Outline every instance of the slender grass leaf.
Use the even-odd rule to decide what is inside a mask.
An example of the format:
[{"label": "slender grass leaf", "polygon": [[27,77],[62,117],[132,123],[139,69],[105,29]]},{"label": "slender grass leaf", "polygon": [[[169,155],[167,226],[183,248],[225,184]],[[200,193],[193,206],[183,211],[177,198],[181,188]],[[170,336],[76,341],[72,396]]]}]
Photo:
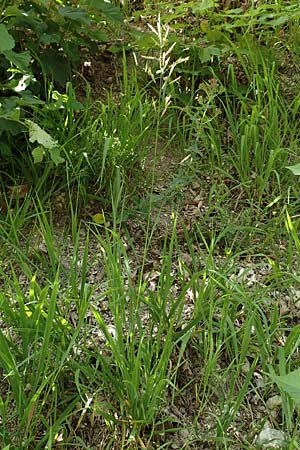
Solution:
[{"label": "slender grass leaf", "polygon": [[4,368],[7,373],[9,382],[10,382],[11,386],[17,406],[18,412],[20,414],[25,403],[25,397],[21,378],[19,374],[16,362],[13,354],[10,350],[7,340],[4,335],[0,328],[0,366]]}]

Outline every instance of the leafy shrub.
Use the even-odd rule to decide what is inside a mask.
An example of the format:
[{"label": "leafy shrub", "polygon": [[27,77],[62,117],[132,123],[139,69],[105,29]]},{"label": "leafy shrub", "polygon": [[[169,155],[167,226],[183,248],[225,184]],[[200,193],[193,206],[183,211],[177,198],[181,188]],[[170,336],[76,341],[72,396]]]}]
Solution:
[{"label": "leafy shrub", "polygon": [[[62,160],[59,156],[59,149],[54,140],[41,127],[38,133],[40,139],[34,139],[32,133],[38,130],[38,125],[32,121],[34,113],[49,103],[53,103],[56,110],[63,109],[60,96],[53,98],[49,94],[49,81],[59,90],[64,89],[67,82],[71,80],[73,70],[77,67],[80,60],[80,51],[82,47],[86,48],[91,52],[97,52],[99,43],[107,41],[108,20],[117,23],[122,23],[122,15],[119,8],[103,0],[82,0],[73,5],[71,1],[65,6],[61,6],[60,2],[40,0],[30,1],[25,0],[9,3],[5,1],[2,7],[2,21],[0,27],[0,157],[10,164],[17,148],[22,159],[27,157],[27,146],[24,142],[24,132],[29,131],[29,140],[33,142],[38,141],[39,147],[32,150],[36,162],[41,161],[45,153],[57,164]],[[81,108],[78,102],[75,107]],[[25,118],[31,119],[26,123]]]}]

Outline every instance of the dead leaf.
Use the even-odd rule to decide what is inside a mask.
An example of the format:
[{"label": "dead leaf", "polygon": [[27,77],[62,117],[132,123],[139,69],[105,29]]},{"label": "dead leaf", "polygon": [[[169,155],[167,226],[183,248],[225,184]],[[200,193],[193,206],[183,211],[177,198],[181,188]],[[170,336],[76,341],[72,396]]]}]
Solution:
[{"label": "dead leaf", "polygon": [[19,198],[23,198],[27,195],[30,190],[30,188],[29,184],[19,184],[21,185],[11,186],[7,186],[9,196],[14,199]]}]

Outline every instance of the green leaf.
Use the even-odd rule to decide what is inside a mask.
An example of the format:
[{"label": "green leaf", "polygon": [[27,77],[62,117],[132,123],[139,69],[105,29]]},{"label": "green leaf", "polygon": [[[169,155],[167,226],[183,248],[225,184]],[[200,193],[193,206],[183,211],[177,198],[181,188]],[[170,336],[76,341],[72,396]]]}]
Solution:
[{"label": "green leaf", "polygon": [[123,17],[122,10],[113,4],[107,1],[101,0],[85,0],[83,4],[87,4],[89,7],[94,8],[98,10],[105,15],[108,19],[119,22],[123,22],[124,18]]},{"label": "green leaf", "polygon": [[12,151],[11,147],[7,144],[3,143],[1,143],[0,153],[3,157],[7,159],[12,157]]},{"label": "green leaf", "polygon": [[207,10],[215,7],[215,1],[213,0],[201,0],[197,2],[199,3],[192,6],[192,12],[193,14],[202,13]]},{"label": "green leaf", "polygon": [[5,119],[14,121],[18,122],[20,119],[20,108],[17,107],[16,99],[12,97],[6,100],[5,102],[6,98],[3,102],[2,108],[0,108],[0,117]]},{"label": "green leaf", "polygon": [[71,75],[70,70],[70,62],[66,58],[61,55],[58,55],[58,52],[51,48],[44,50],[44,52],[40,55],[40,60],[42,64],[44,72],[48,75],[54,78],[54,80],[59,82],[61,86],[64,86],[66,82],[70,79]]},{"label": "green leaf", "polygon": [[31,59],[31,55],[29,51],[25,51],[20,53],[17,53],[11,50],[8,50],[3,52],[6,58],[14,65],[20,69],[24,72],[28,71]]},{"label": "green leaf", "polygon": [[298,175],[299,177],[300,173],[300,163],[297,164],[292,166],[287,166],[286,168],[290,170],[291,170],[294,175]]},{"label": "green leaf", "polygon": [[43,33],[40,38],[40,42],[43,44],[48,44],[46,45],[53,43],[59,43],[61,38],[61,35],[58,33],[50,33],[52,34]]},{"label": "green leaf", "polygon": [[0,52],[2,52],[10,50],[15,46],[15,42],[13,38],[8,32],[6,26],[2,24],[0,24]]},{"label": "green leaf", "polygon": [[50,154],[51,160],[55,163],[53,164],[57,165],[65,161],[65,159],[60,156],[60,150],[57,146],[56,148],[51,149]]},{"label": "green leaf", "polygon": [[8,132],[13,136],[17,135],[18,134],[23,131],[23,128],[21,124],[13,120],[10,120],[0,117],[0,132],[3,131]]},{"label": "green leaf", "polygon": [[83,24],[90,25],[90,19],[88,13],[80,8],[64,7],[58,8],[58,12],[61,16],[66,18],[77,22]]},{"label": "green leaf", "polygon": [[41,128],[37,124],[30,120],[25,120],[25,121],[29,128],[29,138],[30,142],[34,142],[36,141],[45,148],[49,149],[53,149],[57,146],[57,142],[46,132]]},{"label": "green leaf", "polygon": [[300,407],[300,369],[298,369],[286,375],[281,376],[277,376],[272,374],[270,374],[272,381],[276,383],[279,388],[291,397],[295,404],[299,405]]},{"label": "green leaf", "polygon": [[152,49],[154,41],[153,40],[153,33],[136,30],[135,31],[134,29],[129,31],[130,35],[132,38],[132,42],[141,50],[145,50]]},{"label": "green leaf", "polygon": [[268,25],[273,26],[275,27],[283,24],[289,21],[290,19],[291,18],[287,15],[281,15],[275,19],[272,20],[268,22]]},{"label": "green leaf", "polygon": [[39,146],[32,150],[32,155],[34,159],[34,163],[37,164],[37,163],[41,163],[44,157],[45,151],[44,152],[44,147],[40,146]]},{"label": "green leaf", "polygon": [[24,12],[24,11],[19,9],[17,6],[13,5],[14,6],[8,6],[5,10],[5,16],[6,18],[16,16],[21,16]]},{"label": "green leaf", "polygon": [[92,218],[95,223],[99,225],[105,223],[104,216],[102,213],[97,213],[93,215]]},{"label": "green leaf", "polygon": [[107,42],[109,39],[107,34],[101,31],[87,30],[87,34],[90,38],[100,42]]},{"label": "green leaf", "polygon": [[200,61],[203,63],[209,62],[215,56],[220,56],[221,54],[222,53],[220,48],[216,47],[217,46],[210,45],[210,46],[199,48],[198,52]]}]

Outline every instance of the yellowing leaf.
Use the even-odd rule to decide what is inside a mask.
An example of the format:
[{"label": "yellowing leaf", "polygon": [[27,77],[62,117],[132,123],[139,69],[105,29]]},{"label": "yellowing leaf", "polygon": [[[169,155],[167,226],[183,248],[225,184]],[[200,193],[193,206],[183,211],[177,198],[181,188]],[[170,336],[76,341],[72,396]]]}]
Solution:
[{"label": "yellowing leaf", "polygon": [[200,28],[203,33],[206,33],[210,28],[210,24],[208,20],[202,20],[200,24]]},{"label": "yellowing leaf", "polygon": [[92,216],[94,222],[99,225],[102,224],[104,224],[105,220],[104,222],[104,215],[101,213],[97,213]]},{"label": "yellowing leaf", "polygon": [[31,317],[32,315],[32,311],[30,311],[30,310],[25,304],[25,313],[27,317]]}]

